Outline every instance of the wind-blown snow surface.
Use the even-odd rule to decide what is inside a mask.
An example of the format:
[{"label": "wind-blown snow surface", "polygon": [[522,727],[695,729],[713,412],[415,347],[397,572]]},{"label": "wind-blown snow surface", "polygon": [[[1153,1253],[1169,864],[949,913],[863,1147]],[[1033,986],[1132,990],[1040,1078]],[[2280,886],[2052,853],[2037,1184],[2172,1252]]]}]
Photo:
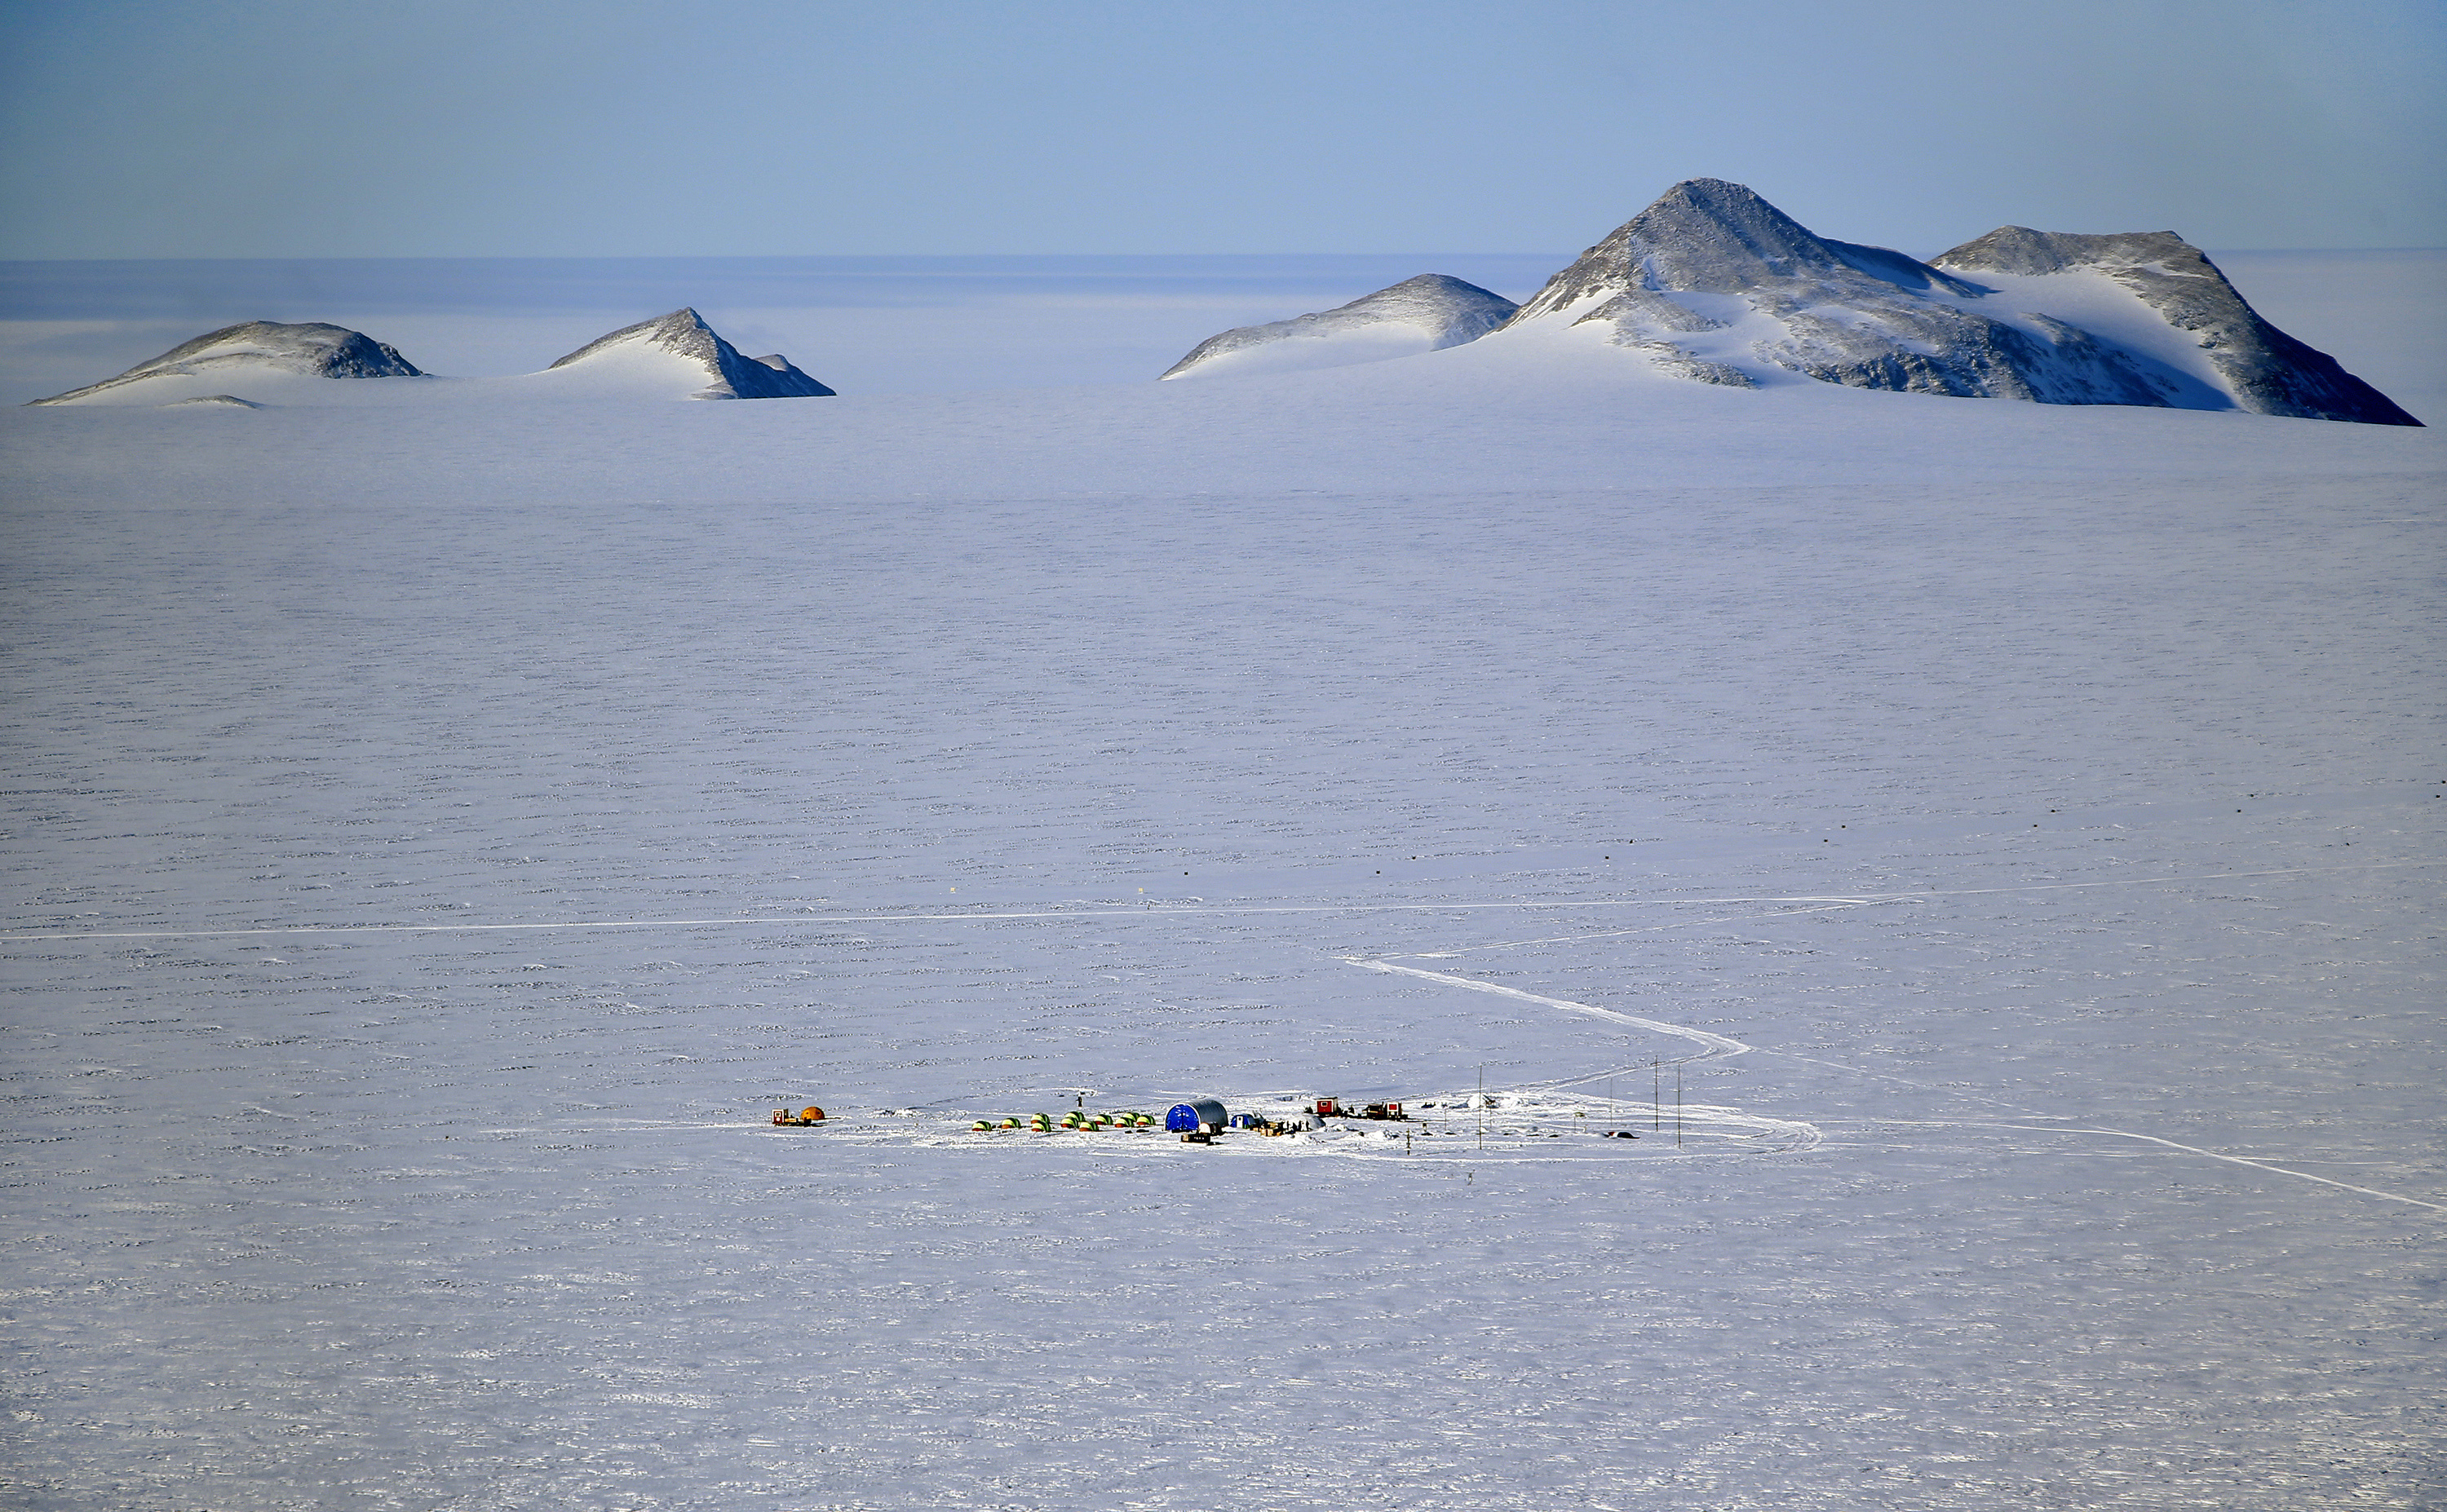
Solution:
[{"label": "wind-blown snow surface", "polygon": [[[2440,995],[2439,444],[2432,431],[2192,411],[1973,404],[1793,381],[1750,393],[1679,382],[1564,332],[1336,371],[1182,384],[758,405],[9,411],[8,1013],[10,1497],[28,1506],[746,1508],[1129,1505],[1823,1508],[2436,1506],[2439,1495]],[[1484,1078],[1507,1106],[1430,1109],[1404,1142],[968,1134],[973,1116],[1316,1091],[1451,1105]],[[805,1135],[763,1121],[809,1101],[844,1116]]]}]

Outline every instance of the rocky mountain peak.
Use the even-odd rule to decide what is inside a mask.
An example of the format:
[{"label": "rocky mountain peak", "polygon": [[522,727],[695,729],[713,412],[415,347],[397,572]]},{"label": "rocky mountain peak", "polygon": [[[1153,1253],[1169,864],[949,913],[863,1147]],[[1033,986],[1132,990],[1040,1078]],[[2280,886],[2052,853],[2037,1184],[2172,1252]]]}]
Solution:
[{"label": "rocky mountain peak", "polygon": [[547,370],[572,367],[611,349],[633,344],[643,345],[710,363],[714,362],[720,338],[692,307],[684,308],[614,331],[554,361]]},{"label": "rocky mountain peak", "polygon": [[1967,295],[1977,291],[1897,251],[1822,238],[1744,185],[1711,178],[1680,181],[1556,275],[1521,311],[1514,323],[1531,321],[1596,296],[1664,293],[1742,293],[1799,282],[1849,287],[1873,297],[1883,296],[1868,281],[1911,290],[1938,288]]},{"label": "rocky mountain peak", "polygon": [[1938,255],[1933,265],[1954,273],[2040,279],[2070,274],[2092,274],[2124,288],[2193,346],[2238,407],[2249,412],[2372,424],[2419,425],[2420,422],[2331,357],[2278,329],[2257,312],[2205,254],[2172,231],[2096,235],[2044,232],[2008,225]]},{"label": "rocky mountain peak", "polygon": [[2163,265],[2169,273],[2223,278],[2204,254],[2172,231],[2095,235],[2050,233],[2019,226],[2006,226],[1940,255],[1932,263],[1956,272],[2039,275],[2081,268],[2124,268]]},{"label": "rocky mountain peak", "polygon": [[710,327],[693,308],[685,308],[612,331],[554,362],[547,370],[579,367],[621,350],[648,349],[680,356],[704,370],[709,384],[692,397],[704,399],[734,399],[832,396],[836,392],[775,354],[754,359],[746,357]]}]

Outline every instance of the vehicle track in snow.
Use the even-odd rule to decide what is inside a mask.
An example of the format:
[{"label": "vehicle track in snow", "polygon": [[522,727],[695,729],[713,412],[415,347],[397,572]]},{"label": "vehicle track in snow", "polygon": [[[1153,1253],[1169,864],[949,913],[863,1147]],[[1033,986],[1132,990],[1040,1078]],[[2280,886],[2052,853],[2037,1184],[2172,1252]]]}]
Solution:
[{"label": "vehicle track in snow", "polygon": [[1516,988],[1395,964],[1383,959],[1346,957],[1349,963],[1366,970],[1399,973],[1478,992],[1507,996],[1561,1010],[1593,1016],[1688,1040],[1700,1047],[1700,1053],[1681,1058],[1676,1065],[1749,1053],[1753,1047],[1739,1041],[1709,1031],[1650,1019],[1587,1004],[1533,993]]},{"label": "vehicle track in snow", "polygon": [[2001,1129],[2058,1135],[2077,1135],[2128,1140],[2158,1145],[2183,1153],[2307,1181],[2360,1194],[2447,1214],[2447,1204],[2377,1188],[2350,1183],[2258,1160],[2194,1145],[2141,1132],[2096,1125],[2017,1124],[1995,1121],[1949,1121],[1876,1119],[1858,1121],[1869,1127],[1915,1127],[1963,1129]]},{"label": "vehicle track in snow", "polygon": [[[1908,1079],[1867,1071],[1836,1062],[1755,1046],[1707,1030],[1453,974],[1396,964],[1397,956],[1344,956],[1346,963],[1367,970],[1402,974],[1467,990],[1499,995],[1620,1023],[1689,1041],[1699,1047],[1698,1052],[1669,1063],[1677,1067],[1756,1051],[1843,1070],[1854,1075],[1910,1083]],[[2000,1121],[1880,1120],[1859,1121],[1876,1127],[1989,1128],[2127,1140],[2322,1184],[2362,1195],[2447,1214],[2447,1204],[2325,1177],[2137,1131],[2101,1125],[2014,1124]],[[1921,895],[1886,895],[1849,899],[1825,899],[1821,906],[1777,914],[1692,920],[1640,929],[1488,944],[1432,952],[1404,953],[1411,959],[1441,959],[1470,953],[1611,937],[1714,923],[1725,923],[1905,901]],[[1705,1108],[1711,1122],[1752,1123],[1808,1133],[1779,1152],[1801,1152],[1824,1143],[1823,1131],[1812,1123],[1772,1119],[1709,1104]],[[1637,1065],[1528,1086],[1521,1089],[1550,1092],[1638,1070]],[[1998,1099],[1954,1091],[2032,1118],[2058,1117]],[[1692,1109],[1678,1105],[1678,1116],[1688,1118]]]},{"label": "vehicle track in snow", "polygon": [[[1402,965],[1384,958],[1343,957],[1350,964],[1367,970],[1407,975],[1435,983],[1513,998],[1687,1040],[1698,1049],[1669,1063],[1677,1067],[1749,1053],[1754,1047],[1731,1037],[1572,1000],[1538,994],[1508,986]],[[1684,1104],[1678,1098],[1675,1116],[1678,1127],[1677,1155],[1696,1154],[1679,1141],[1688,1124],[1700,1123],[1706,1134],[1738,1130],[1737,1138],[1768,1137],[1775,1142],[1772,1147],[1780,1154],[1812,1149],[1824,1141],[1820,1129],[1808,1122],[1774,1118],[1724,1106]],[[1620,1072],[1603,1071],[1510,1089],[1504,1096],[1553,1096],[1565,1088]]]},{"label": "vehicle track in snow", "polygon": [[[1402,960],[1445,960],[1474,953],[1631,936],[1649,933],[1960,897],[2144,886],[2447,865],[2437,859],[2384,861],[1871,894],[1371,903],[1219,904],[1193,902],[971,910],[955,909],[781,915],[745,914],[722,917],[419,923],[266,925],[226,929],[84,930],[0,935],[0,945],[20,943],[264,936],[529,933],[944,922],[1100,920],[1235,916],[1546,911],[1769,903],[1805,905],[1766,914],[1713,917],[1622,929],[1340,959],[1352,965],[1517,999],[1688,1040],[1698,1051],[1670,1063],[1679,1066],[1755,1052],[1821,1066],[1855,1076],[1937,1090],[1914,1079],[1743,1042],[1703,1030],[1445,973],[1396,964]],[[2447,1204],[2352,1183],[2136,1131],[2100,1125],[2005,1124],[2001,1121],[1841,1120],[1886,1127],[2007,1128],[2136,1142],[2446,1214]],[[1778,1147],[1804,1150],[1825,1143],[1818,1126],[1711,1105],[1685,1105],[1684,1120],[1764,1132],[1791,1131],[1796,1142]],[[1603,1070],[1515,1087],[1511,1095],[1548,1094],[1636,1070],[1636,1067]],[[2062,1116],[1951,1087],[1948,1091],[2022,1117],[2044,1120]]]},{"label": "vehicle track in snow", "polygon": [[[1448,986],[1517,999],[1689,1041],[1698,1050],[1666,1063],[1678,1068],[1753,1052],[1753,1045],[1711,1031],[1455,974],[1399,964],[1402,959],[1447,959],[1469,954],[1613,938],[1668,931],[1871,907],[1908,901],[1913,895],[1882,894],[1863,896],[1822,896],[1693,900],[1802,903],[1807,906],[1766,913],[1683,919],[1630,929],[1502,941],[1433,951],[1340,957],[1348,964],[1369,971],[1402,974]],[[1806,1121],[1780,1119],[1724,1106],[1684,1104],[1677,1093],[1678,1152],[1686,1153],[1678,1135],[1692,1122],[1729,1128],[1774,1137],[1780,1154],[1809,1150],[1824,1142],[1820,1129]],[[1637,1066],[1597,1071],[1513,1088],[1509,1095],[1553,1095],[1566,1088],[1636,1071]]]},{"label": "vehicle track in snow", "polygon": [[[1668,897],[1374,903],[1224,904],[1150,901],[1119,907],[1108,903],[996,910],[925,910],[775,914],[756,912],[711,917],[346,924],[342,923],[261,925],[232,928],[32,931],[0,935],[0,945],[19,943],[302,936],[592,932],[673,929],[852,925],[887,923],[1137,918],[1179,917],[1542,911],[1752,903],[1808,903],[1831,909],[1955,897],[2141,886],[2447,865],[2447,860],[2401,860],[2326,866],[2276,868],[1955,889],[1929,888],[1854,897],[1788,896]],[[1657,928],[1689,927],[1679,922]]]}]

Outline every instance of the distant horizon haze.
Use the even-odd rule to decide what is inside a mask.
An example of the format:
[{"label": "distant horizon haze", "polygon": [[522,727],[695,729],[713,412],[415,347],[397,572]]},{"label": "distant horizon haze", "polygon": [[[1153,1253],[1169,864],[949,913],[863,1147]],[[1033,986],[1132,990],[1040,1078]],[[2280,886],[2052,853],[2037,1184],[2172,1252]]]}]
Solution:
[{"label": "distant horizon haze", "polygon": [[2447,202],[2435,167],[2447,144],[2447,9],[2413,0],[2344,0],[2320,6],[2072,0],[1974,11],[1924,0],[1824,7],[1774,0],[1709,9],[1563,0],[1489,4],[1081,3],[1053,9],[944,0],[878,9],[830,2],[758,9],[623,0],[450,0],[359,12],[282,1],[132,0],[70,8],[0,4],[0,256],[17,259],[1364,255],[1417,246],[1584,248],[1683,178],[1742,181],[1822,234],[1927,255],[2009,223],[2069,232],[2173,230],[2199,247],[2253,251],[2447,246]]}]

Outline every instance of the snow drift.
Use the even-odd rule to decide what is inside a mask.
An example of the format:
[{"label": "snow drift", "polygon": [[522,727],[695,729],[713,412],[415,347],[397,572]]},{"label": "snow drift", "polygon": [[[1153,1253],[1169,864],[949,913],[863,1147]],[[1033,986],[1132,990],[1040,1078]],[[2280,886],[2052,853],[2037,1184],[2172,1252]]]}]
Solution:
[{"label": "snow drift", "polygon": [[1443,274],[1420,274],[1330,311],[1224,331],[1202,342],[1159,378],[1173,379],[1199,370],[1246,372],[1291,371],[1353,365],[1440,350],[1472,341],[1501,327],[1518,309],[1512,302],[1473,284]]},{"label": "snow drift", "polygon": [[226,402],[234,396],[211,392],[212,387],[248,378],[302,376],[341,379],[425,376],[394,349],[352,330],[325,323],[286,324],[255,320],[208,332],[100,383],[31,402],[40,406],[84,403],[106,395],[119,402],[171,403],[198,397]]},{"label": "snow drift", "polygon": [[1554,277],[1508,322],[1505,331],[1589,327],[1675,376],[1743,387],[1791,373],[1847,387],[2050,403],[2172,406],[2398,425],[2420,423],[2325,355],[2278,331],[2255,313],[2203,254],[2169,232],[2108,236],[2060,236],[2008,227],[1924,263],[1897,251],[1820,237],[1742,185],[1701,178],[1678,184]]}]

